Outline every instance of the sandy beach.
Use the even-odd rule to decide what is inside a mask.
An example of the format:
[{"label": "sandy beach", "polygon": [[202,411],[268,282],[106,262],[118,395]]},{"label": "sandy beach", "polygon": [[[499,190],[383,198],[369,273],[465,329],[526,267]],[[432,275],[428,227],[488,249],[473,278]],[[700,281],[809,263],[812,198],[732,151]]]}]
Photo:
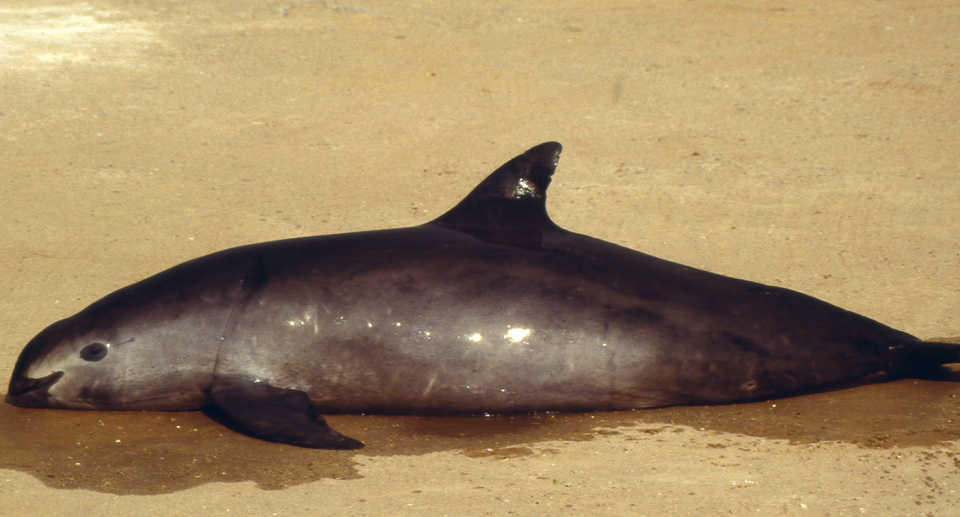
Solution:
[{"label": "sandy beach", "polygon": [[[697,268],[801,291],[926,339],[960,340],[960,6],[930,1],[758,2],[553,1],[548,3],[341,1],[12,1],[0,6],[0,382],[6,383],[21,349],[38,331],[114,290],[186,260],[236,245],[287,238],[423,224],[448,210],[498,165],[538,143],[555,139],[565,145],[547,203],[551,217],[562,227]],[[0,403],[0,516],[357,515],[950,516],[960,508],[960,366],[923,379],[873,378],[854,387],[750,404],[607,413],[465,418],[333,415],[331,426],[368,444],[357,452],[310,450],[262,442],[231,432],[201,413],[110,413],[21,409]]]}]

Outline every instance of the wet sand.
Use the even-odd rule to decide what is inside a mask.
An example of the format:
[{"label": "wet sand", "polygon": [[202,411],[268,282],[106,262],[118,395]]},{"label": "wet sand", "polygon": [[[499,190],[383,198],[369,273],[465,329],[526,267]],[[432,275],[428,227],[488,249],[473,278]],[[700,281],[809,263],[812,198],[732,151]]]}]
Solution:
[{"label": "wet sand", "polygon": [[[556,139],[566,146],[547,203],[553,219],[565,228],[710,271],[796,289],[928,339],[960,337],[960,37],[960,8],[932,2],[623,2],[504,5],[492,2],[112,2],[90,3],[15,1],[0,7],[0,216],[0,288],[0,376],[5,382],[23,345],[40,329],[124,285],[188,259],[226,247],[281,238],[421,224],[446,211],[496,166],[539,142]],[[358,452],[315,451],[264,443],[228,431],[201,413],[98,413],[20,409],[0,404],[0,515],[403,515],[950,515],[960,503],[960,380],[954,370],[921,379],[875,379],[847,389],[750,404],[612,413],[476,418],[331,416],[332,426],[369,444]]]}]

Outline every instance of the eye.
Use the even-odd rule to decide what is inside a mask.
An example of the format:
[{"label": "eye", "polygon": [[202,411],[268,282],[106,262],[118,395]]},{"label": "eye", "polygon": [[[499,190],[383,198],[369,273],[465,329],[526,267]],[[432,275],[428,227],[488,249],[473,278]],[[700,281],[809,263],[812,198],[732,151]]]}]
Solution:
[{"label": "eye", "polygon": [[108,354],[108,347],[102,343],[96,342],[86,345],[80,352],[80,356],[83,360],[93,362],[102,360]]}]

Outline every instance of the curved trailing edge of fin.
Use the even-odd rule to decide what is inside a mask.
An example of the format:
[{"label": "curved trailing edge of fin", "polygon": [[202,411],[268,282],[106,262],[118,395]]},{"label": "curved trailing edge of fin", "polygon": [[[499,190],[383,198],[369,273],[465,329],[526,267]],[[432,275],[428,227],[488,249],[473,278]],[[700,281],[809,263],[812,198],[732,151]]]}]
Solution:
[{"label": "curved trailing edge of fin", "polygon": [[562,146],[555,142],[547,142],[534,147],[509,161],[489,175],[460,202],[446,213],[429,223],[462,231],[484,240],[499,244],[529,247],[539,246],[543,230],[562,230],[549,219],[546,209],[546,192],[557,165]]},{"label": "curved trailing edge of fin", "polygon": [[299,390],[274,387],[257,379],[251,379],[238,376],[227,376],[218,379],[211,388],[210,395],[221,422],[242,433],[259,439],[306,448],[343,450],[355,450],[365,446],[362,442],[345,436],[332,429],[318,413],[305,392]]}]

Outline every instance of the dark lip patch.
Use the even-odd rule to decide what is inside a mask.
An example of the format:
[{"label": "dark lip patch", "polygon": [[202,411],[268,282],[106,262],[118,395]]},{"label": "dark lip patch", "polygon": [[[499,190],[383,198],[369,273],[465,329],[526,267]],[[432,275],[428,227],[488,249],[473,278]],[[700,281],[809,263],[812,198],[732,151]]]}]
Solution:
[{"label": "dark lip patch", "polygon": [[64,375],[64,371],[58,371],[38,379],[23,377],[16,378],[11,381],[6,399],[7,402],[19,407],[35,407],[38,402],[45,400],[48,396],[48,389]]}]

